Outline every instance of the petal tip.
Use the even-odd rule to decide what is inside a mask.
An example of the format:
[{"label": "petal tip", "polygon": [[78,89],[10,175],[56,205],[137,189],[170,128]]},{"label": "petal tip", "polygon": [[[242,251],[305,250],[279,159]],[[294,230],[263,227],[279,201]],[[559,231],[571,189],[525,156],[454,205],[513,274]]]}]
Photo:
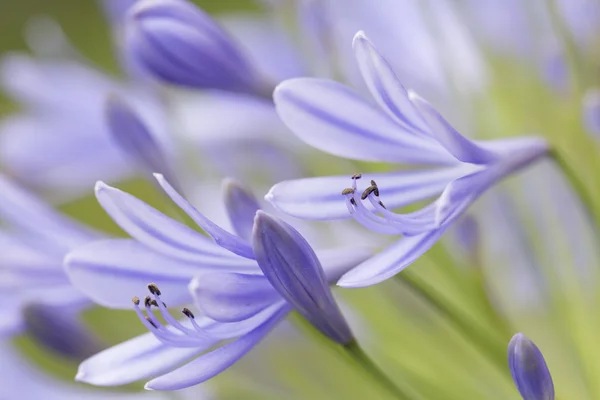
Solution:
[{"label": "petal tip", "polygon": [[363,30],[360,30],[354,35],[353,40],[353,45],[355,45],[357,41],[361,40],[370,41]]}]

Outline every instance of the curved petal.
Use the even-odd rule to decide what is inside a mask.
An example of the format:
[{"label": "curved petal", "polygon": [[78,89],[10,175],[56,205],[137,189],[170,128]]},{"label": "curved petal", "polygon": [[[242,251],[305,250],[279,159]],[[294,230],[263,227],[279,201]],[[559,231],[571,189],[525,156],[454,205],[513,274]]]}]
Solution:
[{"label": "curved petal", "polygon": [[359,31],[355,36],[353,42],[353,47],[360,71],[365,82],[371,94],[379,105],[391,118],[404,127],[408,131],[418,135],[430,135],[429,128],[409,98],[407,91],[401,83],[389,64],[381,55],[369,40],[363,31]]},{"label": "curved petal", "polygon": [[495,153],[485,148],[466,138],[456,131],[434,107],[425,100],[413,93],[410,93],[411,100],[426,122],[430,129],[429,130],[438,142],[449,152],[460,161],[477,164],[485,164],[496,161],[499,156]]},{"label": "curved petal", "polygon": [[[309,178],[281,182],[272,187],[265,198],[282,212],[298,218],[317,220],[325,220],[345,218],[351,218],[341,193],[343,189],[351,186],[351,176],[334,176],[329,177]],[[442,192],[447,184],[453,180],[468,173],[473,167],[469,165],[459,165],[442,169],[426,170],[404,171],[380,174],[364,174],[363,179],[372,179],[376,181],[380,189],[382,201],[390,208],[396,208],[435,196]]]},{"label": "curved petal", "polygon": [[253,252],[249,242],[224,230],[202,214],[177,192],[165,179],[161,174],[154,174],[159,184],[170,198],[184,211],[188,214],[193,221],[197,224],[208,234],[213,238],[218,245],[240,256],[252,259],[254,258]]},{"label": "curved petal", "polygon": [[232,257],[229,253],[217,246],[205,236],[168,217],[147,204],[131,195],[120,190],[109,186],[102,182],[98,182],[95,189],[97,199],[108,214],[129,234],[143,244],[161,253],[174,258],[194,262],[204,262],[210,259],[225,257]]},{"label": "curved petal", "polygon": [[255,214],[261,207],[251,191],[236,181],[228,179],[223,183],[224,201],[229,219],[238,236],[246,240],[250,240]]},{"label": "curved petal", "polygon": [[77,248],[68,254],[65,259],[65,267],[72,284],[97,303],[105,307],[131,309],[132,305],[131,300],[133,296],[147,291],[147,285],[154,282],[164,291],[163,300],[171,306],[189,303],[192,299],[186,287],[200,269],[197,265],[182,262],[159,254],[131,239],[108,239],[87,244]]},{"label": "curved petal", "polygon": [[241,358],[253,348],[287,313],[289,309],[281,309],[263,324],[240,338],[217,349],[201,356],[189,363],[167,374],[154,379],[149,382],[145,385],[145,389],[156,390],[173,390],[180,389],[199,384],[217,375],[227,369]]},{"label": "curved petal", "polygon": [[374,285],[383,281],[395,275],[411,264],[429,249],[439,239],[449,225],[444,225],[438,229],[414,236],[405,237],[389,247],[345,274],[340,279],[337,283],[338,286],[345,287],[364,287]]},{"label": "curved petal", "polygon": [[357,93],[344,85],[329,80],[309,78],[298,78],[285,81],[277,86],[274,93],[274,100],[277,112],[286,125],[299,137],[311,146],[338,156],[359,160],[435,164],[451,164],[456,161],[438,144],[426,137],[418,137],[393,121],[374,106],[366,101]]},{"label": "curved petal", "polygon": [[263,275],[254,275],[231,273],[206,273],[195,278],[188,287],[194,298],[196,306],[207,316],[217,321],[228,322],[240,321],[251,317],[282,299]]},{"label": "curved petal", "polygon": [[187,348],[174,348],[162,343],[151,333],[146,333],[103,351],[89,358],[80,364],[76,377],[77,381],[84,382],[98,386],[117,386],[160,375],[169,371],[215,344],[218,341],[207,341],[206,346]]}]

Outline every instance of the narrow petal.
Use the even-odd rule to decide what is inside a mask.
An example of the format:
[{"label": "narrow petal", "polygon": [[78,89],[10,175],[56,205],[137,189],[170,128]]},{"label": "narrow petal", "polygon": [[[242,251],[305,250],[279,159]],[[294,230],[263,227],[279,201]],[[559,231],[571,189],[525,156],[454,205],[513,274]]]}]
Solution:
[{"label": "narrow petal", "polygon": [[219,348],[203,355],[191,362],[167,374],[152,380],[146,384],[145,388],[152,390],[174,390],[181,389],[202,383],[224,371],[240,359],[262,340],[267,333],[288,313],[289,309],[285,308],[273,314],[271,318],[254,330],[242,336],[238,339]]},{"label": "narrow petal", "polygon": [[438,229],[414,236],[405,237],[381,252],[356,267],[342,276],[337,284],[342,287],[364,287],[374,285],[383,281],[395,275],[411,264],[434,245],[445,231],[448,225],[444,225]]},{"label": "narrow petal", "polygon": [[257,261],[262,271],[273,287],[283,297],[301,314],[327,337],[340,344],[347,344],[354,340],[352,333],[334,299],[323,269],[316,255],[306,240],[290,225],[263,212],[258,210],[255,220],[255,224],[253,232],[253,246]]},{"label": "narrow petal", "polygon": [[254,258],[251,246],[248,241],[241,238],[226,231],[215,224],[201,213],[185,199],[167,182],[163,176],[159,174],[154,174],[159,184],[170,198],[184,211],[188,214],[193,221],[197,224],[208,234],[213,238],[218,245],[240,256],[252,259]]},{"label": "narrow petal", "polygon": [[360,31],[355,35],[353,42],[353,47],[362,76],[371,94],[379,105],[391,118],[411,132],[418,135],[431,135],[429,128],[409,98],[408,92],[401,83],[388,63],[381,55],[366,36],[364,32]]},{"label": "narrow petal", "polygon": [[126,239],[108,239],[87,244],[77,248],[68,254],[65,259],[66,272],[74,286],[100,305],[111,308],[131,309],[131,299],[133,295],[145,292],[148,283],[155,283],[161,287],[165,294],[162,299],[171,306],[189,303],[192,299],[186,287],[196,274],[201,270],[196,265],[170,258],[155,252],[134,240]]},{"label": "narrow petal", "polygon": [[498,159],[498,155],[480,146],[463,136],[453,128],[435,108],[425,100],[411,92],[411,99],[413,103],[419,111],[429,127],[431,133],[440,144],[457,159],[464,162],[479,164],[484,164],[492,162]]},{"label": "narrow petal", "polygon": [[120,190],[109,186],[99,181],[96,185],[96,197],[107,213],[129,234],[143,244],[159,252],[177,259],[198,262],[206,261],[207,256],[212,258],[226,256],[229,253],[217,246],[205,236],[168,217],[157,210],[131,195]]},{"label": "narrow petal", "polygon": [[89,358],[80,364],[75,380],[98,386],[117,386],[160,375],[169,371],[215,344],[216,342],[207,341],[206,346],[187,348],[173,348],[162,343],[151,333],[146,333],[103,351]]},{"label": "narrow petal", "polygon": [[176,183],[177,181],[165,153],[153,136],[149,129],[143,121],[125,101],[117,95],[112,94],[108,99],[105,105],[106,117],[109,131],[114,141],[138,166],[149,178],[154,173],[160,173],[167,177],[170,182]]},{"label": "narrow petal", "polygon": [[434,164],[452,164],[456,161],[436,143],[428,138],[416,136],[396,123],[350,88],[333,81],[309,78],[298,78],[285,81],[277,86],[273,96],[277,112],[286,125],[299,137],[311,146],[334,155],[358,160]]},{"label": "narrow petal", "polygon": [[[342,176],[311,178],[280,182],[271,188],[264,198],[281,211],[292,216],[305,219],[323,220],[351,218],[341,193],[343,189],[350,186],[351,182],[350,175]],[[473,167],[465,164],[459,166],[432,170],[425,170],[403,171],[381,174],[364,174],[363,179],[372,179],[376,181],[382,193],[382,199],[388,208],[396,208],[433,197],[441,193],[449,182],[469,172]]]},{"label": "narrow petal", "polygon": [[193,280],[188,288],[194,297],[195,303],[203,314],[215,320],[225,322],[236,322],[252,317],[268,307],[283,300],[263,275],[254,275],[231,273],[206,273],[200,275]]},{"label": "narrow petal", "polygon": [[245,187],[236,181],[229,179],[224,182],[224,202],[230,221],[238,236],[246,240],[250,240],[256,211],[260,209],[260,205],[250,190]]}]

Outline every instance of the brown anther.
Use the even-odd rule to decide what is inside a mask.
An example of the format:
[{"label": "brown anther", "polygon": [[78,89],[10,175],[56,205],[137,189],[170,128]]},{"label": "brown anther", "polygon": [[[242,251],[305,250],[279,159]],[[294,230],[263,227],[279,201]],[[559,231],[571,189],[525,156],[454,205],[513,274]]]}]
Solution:
[{"label": "brown anther", "polygon": [[190,318],[194,319],[195,317],[193,313],[187,308],[183,308],[182,311],[183,314],[189,318]]},{"label": "brown anther", "polygon": [[154,322],[150,319],[151,318],[147,316],[145,317],[146,321],[148,321],[154,328],[158,328]]},{"label": "brown anther", "polygon": [[361,173],[357,173],[355,174],[350,178],[354,180],[360,179],[362,178],[362,174]]},{"label": "brown anther", "polygon": [[144,303],[145,307],[150,307],[152,304],[153,299],[149,296],[146,296],[144,299]]},{"label": "brown anther", "polygon": [[350,202],[351,204],[355,206],[356,206],[356,202],[353,197],[352,199],[351,197]]},{"label": "brown anther", "polygon": [[379,205],[385,209],[386,209],[385,205],[380,201],[379,200]]},{"label": "brown anther", "polygon": [[157,307],[158,307],[158,302],[157,304],[156,300],[153,299],[150,303],[150,305]]},{"label": "brown anther", "polygon": [[136,305],[139,305],[140,304],[140,300],[139,297],[135,296],[132,298],[132,302]]},{"label": "brown anther", "polygon": [[351,188],[345,188],[344,190],[343,188],[342,195],[347,195],[355,193],[353,192],[355,191]]},{"label": "brown anther", "polygon": [[156,295],[161,295],[161,292],[156,284],[152,283],[149,283],[147,287],[151,294]]},{"label": "brown anther", "polygon": [[363,200],[364,200],[372,193],[376,191],[377,191],[377,187],[373,186],[370,186],[362,193],[361,198]]},{"label": "brown anther", "polygon": [[379,197],[379,190],[377,185],[375,181],[373,180],[371,180],[371,186],[374,187],[374,191],[373,191],[375,195],[375,196]]}]

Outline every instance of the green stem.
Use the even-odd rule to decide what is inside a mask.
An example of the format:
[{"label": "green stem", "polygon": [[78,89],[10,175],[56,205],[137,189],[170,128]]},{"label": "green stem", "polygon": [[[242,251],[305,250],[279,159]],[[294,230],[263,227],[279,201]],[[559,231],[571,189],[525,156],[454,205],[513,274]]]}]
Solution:
[{"label": "green stem", "polygon": [[445,299],[438,295],[434,294],[435,290],[433,290],[417,278],[413,277],[406,271],[401,274],[396,275],[394,280],[406,284],[416,293],[424,299],[433,307],[452,325],[459,331],[471,340],[471,343],[475,345],[482,353],[490,356],[493,361],[493,365],[497,366],[500,371],[502,376],[508,377],[507,373],[506,348],[508,342],[502,343],[490,339],[489,335],[477,329],[473,329],[473,321],[469,321],[461,312],[452,308]]},{"label": "green stem", "polygon": [[347,352],[360,366],[393,395],[398,399],[403,400],[410,400],[412,397],[401,389],[388,378],[362,349],[356,341],[354,341],[344,346],[344,348]]},{"label": "green stem", "polygon": [[568,180],[570,184],[578,195],[584,206],[586,212],[591,221],[596,221],[595,227],[600,226],[599,221],[594,211],[595,211],[594,202],[586,187],[579,177],[571,168],[566,160],[556,151],[553,150],[549,153],[552,158],[560,168],[563,173]]}]

